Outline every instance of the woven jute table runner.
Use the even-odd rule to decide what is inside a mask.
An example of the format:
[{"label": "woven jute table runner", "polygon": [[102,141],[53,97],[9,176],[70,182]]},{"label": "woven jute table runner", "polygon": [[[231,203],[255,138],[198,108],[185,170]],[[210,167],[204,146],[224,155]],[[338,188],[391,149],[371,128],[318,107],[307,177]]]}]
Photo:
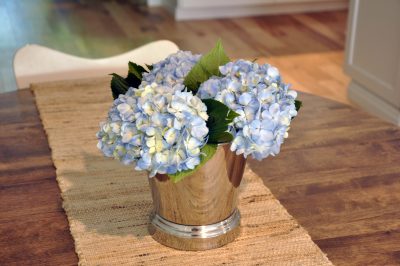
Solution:
[{"label": "woven jute table runner", "polygon": [[291,217],[258,176],[247,167],[241,187],[239,208],[242,216],[241,224],[242,228],[241,235],[232,243],[217,249],[198,252],[179,251],[163,246],[152,239],[147,230],[152,202],[147,176],[143,173],[134,171],[132,166],[123,166],[118,162],[109,158],[104,158],[96,146],[97,141],[95,135],[98,130],[100,121],[104,120],[112,102],[108,79],[89,79],[83,80],[56,82],[32,85],[40,114],[52,152],[52,156],[56,169],[57,179],[62,193],[63,203],[69,222],[72,235],[75,241],[75,248],[81,265],[265,265],[332,265],[303,228]]}]

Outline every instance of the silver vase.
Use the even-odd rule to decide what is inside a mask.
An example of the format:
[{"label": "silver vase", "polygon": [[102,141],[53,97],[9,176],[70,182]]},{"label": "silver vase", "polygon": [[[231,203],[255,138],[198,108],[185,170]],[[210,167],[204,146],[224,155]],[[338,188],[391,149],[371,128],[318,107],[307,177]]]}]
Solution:
[{"label": "silver vase", "polygon": [[181,250],[203,250],[216,248],[224,245],[234,240],[240,232],[240,214],[237,208],[238,189],[243,175],[245,164],[245,158],[231,153],[229,144],[218,145],[215,155],[193,174],[176,183],[171,182],[167,175],[157,175],[149,180],[152,192],[154,211],[151,217],[151,223],[149,227],[149,232],[155,240],[164,245]]}]

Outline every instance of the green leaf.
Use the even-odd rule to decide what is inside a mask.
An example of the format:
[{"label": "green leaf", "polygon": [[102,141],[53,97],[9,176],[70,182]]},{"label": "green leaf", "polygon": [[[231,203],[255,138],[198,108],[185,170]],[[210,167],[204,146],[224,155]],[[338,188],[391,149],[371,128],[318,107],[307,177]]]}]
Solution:
[{"label": "green leaf", "polygon": [[153,65],[150,65],[146,64],[146,66],[150,72],[153,68]]},{"label": "green leaf", "polygon": [[128,82],[129,87],[133,87],[136,88],[140,85],[142,80],[142,76],[143,72],[148,72],[143,67],[132,62],[129,62],[128,65],[129,69],[127,78],[126,79],[127,83]]},{"label": "green leaf", "polygon": [[135,76],[139,79],[142,80],[142,74],[143,72],[147,72],[147,70],[141,66],[132,62],[129,62],[128,65],[129,69],[129,73],[133,74]]},{"label": "green leaf", "polygon": [[184,85],[191,91],[195,94],[199,88],[200,84],[207,80],[212,76],[220,76],[219,66],[224,65],[230,61],[229,57],[226,54],[223,48],[221,41],[219,40],[214,48],[207,54],[201,57],[199,61],[194,65],[190,72],[186,76],[184,81]]},{"label": "green leaf", "polygon": [[230,112],[228,114],[227,119],[233,121],[233,119],[239,116],[240,116],[240,115],[232,110],[230,110]]},{"label": "green leaf", "polygon": [[185,170],[174,174],[170,174],[168,175],[172,181],[172,182],[176,183],[181,180],[185,177],[190,175],[192,174],[205,164],[208,160],[212,158],[212,157],[215,153],[217,149],[217,145],[215,144],[206,144],[201,150],[200,160],[200,164],[198,165],[193,169]]},{"label": "green leaf", "polygon": [[138,88],[141,83],[142,79],[143,72],[147,72],[147,70],[141,66],[136,64],[132,62],[128,62],[128,74],[126,78],[124,78],[115,73],[109,74],[113,76],[113,77],[111,81],[111,86],[112,94],[114,99],[118,98],[119,94],[125,94],[127,91],[129,87],[131,87]]},{"label": "green leaf", "polygon": [[129,87],[128,82],[122,77],[115,73],[109,74],[112,75],[111,83],[111,87],[112,93],[114,99],[118,98],[119,94],[125,94],[127,91]]},{"label": "green leaf", "polygon": [[233,119],[239,115],[235,112],[230,109],[224,104],[220,102],[213,99],[204,99],[203,102],[207,107],[207,113],[209,117],[206,123],[209,130],[208,137],[208,143],[223,143],[232,141],[233,137],[228,131],[229,124],[233,122]]},{"label": "green leaf", "polygon": [[295,100],[295,105],[296,111],[299,111],[303,104],[302,101],[298,100]]},{"label": "green leaf", "polygon": [[[295,106],[297,113],[299,111],[303,104],[300,100],[295,100]],[[292,121],[294,118],[296,117],[292,117]]]},{"label": "green leaf", "polygon": [[141,83],[141,79],[137,78],[135,75],[135,74],[129,72],[127,78],[125,79],[128,85],[128,87],[138,88]]},{"label": "green leaf", "polygon": [[225,131],[223,132],[219,132],[213,133],[215,139],[217,139],[218,143],[224,143],[231,142],[233,139],[233,135],[230,133]]}]

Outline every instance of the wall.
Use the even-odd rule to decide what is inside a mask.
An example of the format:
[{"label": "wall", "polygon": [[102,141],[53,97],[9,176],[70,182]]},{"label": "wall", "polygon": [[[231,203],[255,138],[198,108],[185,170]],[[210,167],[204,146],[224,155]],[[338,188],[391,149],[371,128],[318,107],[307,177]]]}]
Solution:
[{"label": "wall", "polygon": [[153,5],[162,4],[175,15],[175,20],[184,20],[218,18],[249,16],[271,14],[298,13],[303,12],[310,12],[345,9],[348,5],[348,0],[201,0],[148,0],[149,5]]},{"label": "wall", "polygon": [[400,126],[400,15],[400,1],[396,0],[387,0],[383,1],[369,0],[352,0],[349,17],[348,37],[346,47],[346,58],[345,69],[352,79],[348,93],[351,100],[372,113]]}]

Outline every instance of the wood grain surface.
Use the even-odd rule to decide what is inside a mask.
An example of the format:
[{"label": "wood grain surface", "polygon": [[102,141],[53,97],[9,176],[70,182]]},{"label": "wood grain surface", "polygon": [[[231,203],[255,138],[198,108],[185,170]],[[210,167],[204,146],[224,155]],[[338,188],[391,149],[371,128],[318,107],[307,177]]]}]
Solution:
[{"label": "wood grain surface", "polygon": [[50,151],[44,131],[39,118],[32,93],[28,90],[23,90],[16,93],[8,93],[0,95],[0,228],[0,265],[77,265],[77,257],[74,251],[74,244],[69,231],[69,227],[61,202],[60,193],[55,176],[55,170],[50,155]]},{"label": "wood grain surface", "polygon": [[[125,52],[152,41],[160,39],[168,39],[178,44],[180,48],[200,53],[207,52],[220,37],[231,58],[253,58],[323,52],[343,51],[347,18],[347,11],[324,12],[305,14],[281,15],[176,22],[171,14],[161,8],[147,8],[143,1],[131,0],[120,1],[110,0],[42,0],[0,1],[0,92],[15,90],[15,86],[12,62],[15,50],[29,43],[35,43],[78,56],[93,58],[108,57]],[[326,87],[314,86],[317,90],[323,92]],[[339,93],[345,95],[345,87],[338,89]]]},{"label": "wood grain surface", "polygon": [[[299,223],[307,229],[313,239],[328,256],[335,265],[400,265],[400,200],[399,196],[400,188],[400,130],[361,111],[349,106],[307,94],[301,94],[300,98],[304,101],[304,108],[294,122],[289,137],[278,157],[258,162],[250,159],[248,163],[254,172],[263,177],[264,182]],[[0,265],[65,265],[76,264],[77,260],[65,215],[61,207],[61,202],[48,146],[30,91],[24,90],[17,92],[7,93],[0,96],[0,208]]]}]

